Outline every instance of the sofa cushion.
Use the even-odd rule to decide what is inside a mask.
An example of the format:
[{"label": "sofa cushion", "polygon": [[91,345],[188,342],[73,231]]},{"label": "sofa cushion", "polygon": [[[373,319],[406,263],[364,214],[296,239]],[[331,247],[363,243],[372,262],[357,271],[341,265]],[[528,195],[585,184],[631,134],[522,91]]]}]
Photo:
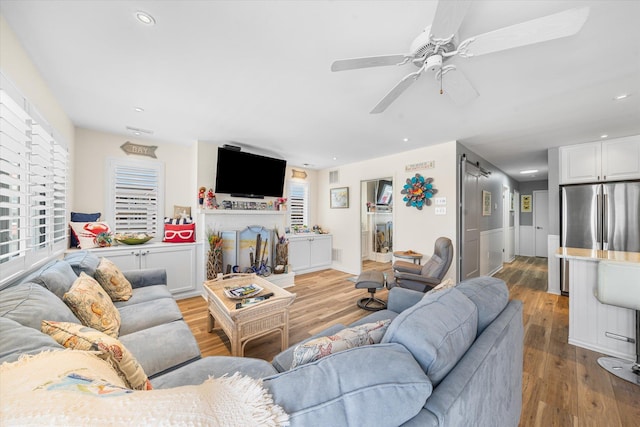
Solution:
[{"label": "sofa cushion", "polygon": [[29,327],[20,324],[8,318],[0,317],[0,363],[17,361],[21,354],[36,354],[44,351],[55,350],[60,350],[64,348],[49,336]]},{"label": "sofa cushion", "polygon": [[185,364],[200,358],[200,350],[192,332],[184,321],[177,321],[156,326],[119,337],[120,341],[133,355],[143,368],[145,372],[151,379],[177,368]]},{"label": "sofa cushion", "polygon": [[[114,305],[121,311],[122,308],[137,304],[164,298],[172,299],[173,297],[166,285],[152,285],[139,288],[134,288],[132,291],[132,295],[130,299],[126,301],[113,301]],[[121,320],[122,318],[122,312],[121,314]]]},{"label": "sofa cushion", "polygon": [[[278,372],[283,372],[289,370],[292,364],[293,360],[293,356],[295,349],[297,345],[294,345],[276,355],[271,363]],[[345,328],[344,324],[335,324],[316,334],[304,340],[298,344],[299,345],[319,337],[325,336],[332,335]]]},{"label": "sofa cushion", "polygon": [[0,294],[0,316],[9,318],[23,325],[40,331],[40,324],[41,320],[46,319],[80,323],[79,319],[77,318],[66,304],[54,294],[40,285],[30,282],[26,282],[4,289]]},{"label": "sofa cushion", "polygon": [[470,300],[455,288],[451,288],[437,292],[426,294],[420,302],[404,311],[393,320],[382,340],[383,343],[392,342],[398,343],[409,349],[436,387],[456,364],[475,340],[477,328],[477,308]]},{"label": "sofa cushion", "polygon": [[114,301],[126,301],[132,296],[132,288],[131,284],[116,265],[111,261],[105,258],[101,258],[95,273],[94,277],[110,297]]},{"label": "sofa cushion", "polygon": [[74,251],[70,253],[65,256],[64,260],[70,264],[76,275],[80,275],[81,272],[84,272],[90,276],[93,277],[100,260],[94,253],[87,251]]},{"label": "sofa cushion", "polygon": [[354,327],[346,328],[332,335],[316,338],[296,346],[294,350],[293,360],[291,366],[291,370],[295,367],[347,349],[367,345],[376,344],[380,342],[391,320],[387,319],[386,320],[364,324]]},{"label": "sofa cushion", "polygon": [[75,350],[94,351],[100,351],[99,356],[109,362],[129,388],[136,390],[151,390],[151,384],[141,366],[123,344],[116,339],[92,328],[79,324],[64,322],[57,322],[42,320],[42,331],[64,346]]},{"label": "sofa cushion", "polygon": [[55,294],[58,298],[62,299],[65,292],[69,290],[74,282],[78,277],[67,262],[60,260],[54,260],[43,267],[25,279],[25,282],[29,281],[41,285]]},{"label": "sofa cushion", "polygon": [[121,337],[132,333],[163,324],[181,320],[183,317],[177,304],[173,298],[162,298],[133,305],[122,306],[118,309],[120,314],[121,321],[120,334]]},{"label": "sofa cushion", "polygon": [[202,358],[165,374],[156,377],[151,381],[154,389],[160,389],[169,388],[187,385],[196,385],[201,384],[207,377],[214,377],[216,378],[236,373],[253,378],[258,379],[277,374],[275,368],[268,362],[264,360],[246,357],[219,356]]},{"label": "sofa cushion", "polygon": [[424,405],[432,390],[431,382],[422,369],[407,349],[397,344],[379,344],[349,349],[264,379],[263,384],[272,394],[275,402],[281,406],[289,415],[292,425],[307,426],[329,425],[344,426],[399,426],[417,414]]},{"label": "sofa cushion", "polygon": [[358,326],[363,324],[377,322],[383,320],[388,320],[388,319],[392,320],[397,317],[398,313],[387,309],[376,311],[348,325],[348,327],[353,327]]},{"label": "sofa cushion", "polygon": [[117,338],[119,332],[121,320],[119,311],[115,308],[110,298],[98,283],[94,279],[83,272],[74,283],[69,291],[63,295],[63,300],[80,320],[83,325],[91,327],[100,331],[112,337]]},{"label": "sofa cushion", "polygon": [[509,292],[505,282],[497,278],[485,276],[481,276],[460,282],[456,288],[471,300],[476,306],[478,310],[478,326],[477,335],[480,335],[484,330],[503,310],[506,306],[509,300]]}]

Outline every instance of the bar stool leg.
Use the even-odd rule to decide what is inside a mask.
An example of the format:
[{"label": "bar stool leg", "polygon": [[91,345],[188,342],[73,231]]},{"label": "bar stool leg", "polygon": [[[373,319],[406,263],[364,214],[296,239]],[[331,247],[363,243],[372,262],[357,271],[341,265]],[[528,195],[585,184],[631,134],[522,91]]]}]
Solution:
[{"label": "bar stool leg", "polygon": [[637,385],[640,385],[640,311],[636,310],[635,312],[636,322],[636,335],[635,339],[636,349],[636,359],[635,363],[630,361],[613,357],[602,357],[598,359],[598,364],[605,369],[618,377],[628,381]]}]

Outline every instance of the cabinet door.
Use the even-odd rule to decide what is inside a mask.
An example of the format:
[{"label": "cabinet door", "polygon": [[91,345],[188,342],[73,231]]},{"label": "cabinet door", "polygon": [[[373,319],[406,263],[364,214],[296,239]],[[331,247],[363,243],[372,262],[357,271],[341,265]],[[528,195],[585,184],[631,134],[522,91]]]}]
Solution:
[{"label": "cabinet door", "polygon": [[142,268],[162,268],[166,270],[167,276],[167,287],[173,295],[193,291],[197,289],[196,276],[196,270],[195,247],[191,245],[174,244],[170,247],[155,248],[141,251]]},{"label": "cabinet door", "polygon": [[330,266],[331,262],[331,255],[332,245],[330,236],[320,236],[311,238],[310,253],[310,267],[326,266]]},{"label": "cabinet door", "polygon": [[603,180],[610,181],[633,179],[640,178],[640,136],[637,135],[629,137],[610,140],[602,143],[602,170]]},{"label": "cabinet door", "polygon": [[596,182],[601,180],[601,142],[595,142],[562,147],[559,148],[560,158],[560,184]]},{"label": "cabinet door", "polygon": [[291,238],[289,242],[289,263],[292,267],[293,271],[300,271],[310,267],[310,242],[307,238],[299,239],[295,239]]},{"label": "cabinet door", "polygon": [[110,260],[123,272],[135,270],[140,270],[140,249],[105,249],[103,250],[92,250],[93,253],[100,258],[104,257]]}]

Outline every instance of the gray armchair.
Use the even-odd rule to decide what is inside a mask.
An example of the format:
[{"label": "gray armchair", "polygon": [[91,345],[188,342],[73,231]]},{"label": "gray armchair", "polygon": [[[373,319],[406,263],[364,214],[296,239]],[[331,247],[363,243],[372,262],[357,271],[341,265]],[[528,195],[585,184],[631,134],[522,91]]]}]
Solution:
[{"label": "gray armchair", "polygon": [[453,246],[451,240],[445,237],[441,237],[436,240],[432,257],[423,265],[416,265],[412,263],[404,261],[396,261],[393,265],[394,280],[390,281],[387,286],[390,289],[396,286],[423,292],[427,292],[441,282],[449,269],[453,259]]}]

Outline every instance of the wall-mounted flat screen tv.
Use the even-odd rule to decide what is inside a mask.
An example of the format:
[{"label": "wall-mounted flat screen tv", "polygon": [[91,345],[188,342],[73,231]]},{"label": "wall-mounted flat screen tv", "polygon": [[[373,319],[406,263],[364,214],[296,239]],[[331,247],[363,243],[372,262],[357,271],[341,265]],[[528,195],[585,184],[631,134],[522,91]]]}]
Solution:
[{"label": "wall-mounted flat screen tv", "polygon": [[225,193],[235,197],[263,198],[268,197],[282,197],[283,193],[286,165],[286,161],[236,150],[219,147],[218,152],[215,191],[219,193]]},{"label": "wall-mounted flat screen tv", "polygon": [[378,180],[378,189],[376,203],[378,205],[382,205],[387,206],[391,204],[392,200],[393,189],[392,186],[392,182],[387,180]]}]

